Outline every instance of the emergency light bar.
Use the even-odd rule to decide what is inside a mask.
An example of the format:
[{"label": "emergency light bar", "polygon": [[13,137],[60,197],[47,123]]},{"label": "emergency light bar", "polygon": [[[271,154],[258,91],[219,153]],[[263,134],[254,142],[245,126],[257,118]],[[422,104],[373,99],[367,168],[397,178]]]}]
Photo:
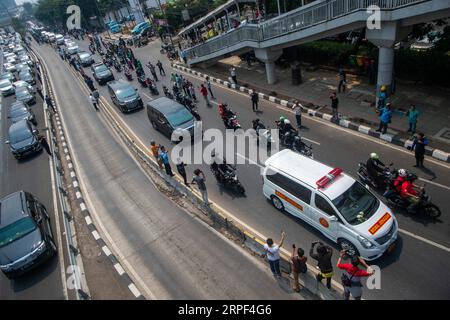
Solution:
[{"label": "emergency light bar", "polygon": [[323,188],[341,174],[344,171],[340,168],[335,168],[332,170],[326,175],[319,179],[316,183],[317,187],[319,188]]}]

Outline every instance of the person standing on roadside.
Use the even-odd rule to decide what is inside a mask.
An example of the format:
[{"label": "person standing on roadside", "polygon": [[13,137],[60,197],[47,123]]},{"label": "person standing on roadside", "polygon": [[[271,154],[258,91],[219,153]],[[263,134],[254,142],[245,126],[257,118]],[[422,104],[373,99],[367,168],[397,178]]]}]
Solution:
[{"label": "person standing on roadside", "polygon": [[99,111],[98,106],[97,107],[98,103],[98,99],[94,97],[92,93],[90,95],[90,100],[96,111]]},{"label": "person standing on roadside", "polygon": [[52,100],[47,94],[45,97],[45,101],[48,107],[51,108],[54,113],[56,113],[56,109],[53,104]]},{"label": "person standing on roadside", "polygon": [[346,73],[342,66],[340,66],[339,71],[339,80],[338,89],[338,93],[341,93],[341,87],[344,94],[345,93],[346,85]]},{"label": "person standing on roadside", "polygon": [[196,96],[195,93],[195,89],[192,83],[189,83],[189,87],[188,88],[189,94],[192,98],[195,101],[193,102],[197,102]]},{"label": "person standing on roadside", "polygon": [[252,108],[253,112],[257,112],[258,110],[259,95],[258,94],[255,90],[252,90],[252,92],[250,96],[252,104]]},{"label": "person standing on roadside", "polygon": [[428,140],[425,136],[424,133],[421,132],[416,135],[415,136],[413,143],[410,150],[414,150],[415,154],[416,161],[416,165],[413,166],[415,167],[424,168],[423,161],[424,163],[424,158],[426,150],[426,146],[428,145]]},{"label": "person standing on roadside", "polygon": [[96,90],[96,89],[93,82],[92,78],[86,75],[85,78],[85,82],[91,91],[92,92]]},{"label": "person standing on roadside", "polygon": [[156,64],[159,70],[160,76],[166,76],[165,71],[162,64],[160,60],[158,60]]},{"label": "person standing on roadside", "polygon": [[336,92],[332,92],[332,93],[330,96],[331,101],[332,115],[334,120],[338,120],[339,117],[338,112],[338,107],[339,101],[337,97]]},{"label": "person standing on roadside", "polygon": [[351,263],[347,264],[342,263],[342,259],[346,252],[345,250],[341,250],[339,258],[337,262],[337,267],[342,270],[347,271],[341,277],[344,288],[344,300],[350,300],[350,295],[356,300],[361,300],[362,294],[362,287],[361,278],[370,276],[374,274],[374,271],[368,272],[359,268],[360,264],[364,265],[367,269],[371,269],[364,260],[358,256],[355,255],[351,257]]},{"label": "person standing on roadside", "polygon": [[[323,244],[321,241],[317,241],[312,243],[310,250],[310,257],[317,261],[317,265],[320,271],[317,275],[316,278],[317,281],[321,283],[324,278],[326,279],[326,285],[328,289],[331,289],[331,281],[333,274],[333,268],[331,260],[332,254],[332,248]],[[314,251],[315,245],[318,245],[315,253]]]},{"label": "person standing on roadside", "polygon": [[216,99],[215,98],[212,92],[211,84],[209,76],[207,76],[205,81],[205,85],[207,88],[210,94],[212,99]]},{"label": "person standing on roadside", "polygon": [[237,84],[237,80],[236,69],[233,67],[230,68],[230,73],[232,81],[236,84]]},{"label": "person standing on roadside", "polygon": [[50,149],[50,147],[47,141],[47,140],[44,135],[40,134],[39,133],[38,140],[41,145],[50,156],[52,155]]},{"label": "person standing on roadside", "polygon": [[210,205],[211,203],[209,202],[207,190],[205,182],[206,182],[205,176],[203,172],[199,169],[197,169],[194,171],[194,175],[191,183],[195,183],[201,193],[203,201],[204,201],[205,205]]},{"label": "person standing on roadside", "polygon": [[302,105],[298,102],[300,101],[296,100],[292,108],[294,110],[297,124],[297,128],[299,129],[303,128],[302,123]]},{"label": "person standing on roadside", "polygon": [[174,175],[171,168],[168,154],[164,146],[160,146],[159,155],[160,159],[163,164],[167,175],[173,177]]},{"label": "person standing on roadside", "polygon": [[407,132],[410,132],[414,134],[416,130],[417,120],[419,115],[419,111],[416,108],[414,104],[413,103],[410,107],[410,108],[407,113],[409,128]]},{"label": "person standing on roadside", "polygon": [[382,133],[380,134],[386,134],[388,126],[388,125],[391,121],[392,115],[391,104],[389,103],[387,103],[385,107],[380,110],[380,117],[379,115],[380,123],[379,128],[375,131],[380,132]]},{"label": "person standing on roadside", "polygon": [[204,99],[206,104],[208,107],[211,106],[210,103],[208,99],[208,92],[206,87],[202,84],[201,84],[200,88],[200,92]]},{"label": "person standing on roadside", "polygon": [[190,185],[189,184],[187,181],[187,177],[186,170],[185,171],[186,164],[179,158],[178,157],[176,167],[178,172],[182,177],[186,186]]},{"label": "person standing on roadside", "polygon": [[266,255],[269,263],[270,268],[274,276],[279,278],[279,277],[283,276],[281,275],[280,266],[280,256],[279,251],[283,244],[285,239],[286,235],[284,231],[282,231],[281,234],[281,239],[278,245],[274,243],[273,239],[269,238],[266,240],[266,244],[264,246],[264,250],[266,251]]},{"label": "person standing on roadside", "polygon": [[293,285],[293,290],[297,292],[300,292],[299,275],[301,273],[306,273],[307,271],[307,264],[306,266],[307,259],[304,255],[304,251],[301,247],[296,250],[296,247],[294,243],[292,246],[291,261],[293,277],[294,278]]},{"label": "person standing on roadside", "polygon": [[150,62],[149,62],[147,66],[150,70],[153,77],[155,81],[158,81],[158,79],[154,65]]},{"label": "person standing on roadside", "polygon": [[152,140],[150,143],[150,147],[152,155],[154,156],[160,169],[163,169],[163,165],[160,157],[159,156],[159,151],[160,147],[157,145],[156,145],[155,141]]}]

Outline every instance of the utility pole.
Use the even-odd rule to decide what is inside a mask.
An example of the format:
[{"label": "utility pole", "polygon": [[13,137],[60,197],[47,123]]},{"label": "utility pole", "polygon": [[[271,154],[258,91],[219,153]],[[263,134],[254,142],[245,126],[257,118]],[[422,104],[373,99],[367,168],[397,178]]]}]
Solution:
[{"label": "utility pole", "polygon": [[[156,0],[160,10],[162,12],[164,19],[167,23],[167,27],[168,25],[168,21],[165,10],[163,9],[161,4],[160,1],[161,0]],[[173,42],[171,33],[169,33],[169,38],[171,42],[172,47],[173,46]]]}]

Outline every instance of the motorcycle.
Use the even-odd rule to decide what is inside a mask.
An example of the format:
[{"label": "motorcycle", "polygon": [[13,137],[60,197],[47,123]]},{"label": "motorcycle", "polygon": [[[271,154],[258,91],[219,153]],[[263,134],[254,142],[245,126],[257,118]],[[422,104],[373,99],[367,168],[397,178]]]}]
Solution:
[{"label": "motorcycle", "polygon": [[240,129],[242,128],[237,118],[237,115],[235,114],[226,120],[224,120],[225,127],[228,129],[232,129],[235,130]]},{"label": "motorcycle", "polygon": [[383,171],[380,175],[380,181],[384,182],[380,186],[375,180],[369,173],[365,163],[358,163],[358,169],[357,174],[361,182],[370,186],[374,189],[384,190],[397,178],[398,172],[394,167],[392,169],[393,163],[391,163],[385,167]]},{"label": "motorcycle", "polygon": [[291,147],[292,150],[301,154],[307,157],[313,158],[312,147],[312,145],[307,146],[297,134],[294,138],[294,142],[293,140]]},{"label": "motorcycle", "polygon": [[131,71],[128,69],[124,72],[126,77],[128,81],[132,81],[133,79],[133,77]]},{"label": "motorcycle", "polygon": [[408,209],[410,204],[407,199],[401,197],[399,193],[395,191],[388,196],[385,197],[387,201],[390,205],[399,209],[404,210],[412,214],[418,214],[426,216],[430,218],[436,219],[441,215],[441,211],[438,206],[437,206],[431,202],[431,198],[426,192],[424,188],[418,193],[419,200],[418,204],[412,210]]},{"label": "motorcycle", "polygon": [[262,122],[257,119],[252,121],[253,127],[253,128],[256,132],[257,136],[257,144],[259,147],[259,143],[262,142],[266,144],[269,149],[274,142],[275,144],[275,140],[272,137],[270,130],[268,130]]},{"label": "motorcycle", "polygon": [[148,86],[147,83],[147,78],[146,80],[145,76],[141,75],[143,76],[138,77],[138,81],[141,85],[142,87],[146,88]]},{"label": "motorcycle", "polygon": [[245,195],[245,190],[244,188],[238,179],[236,172],[235,173],[236,169],[230,165],[226,165],[227,167],[226,171],[222,174],[212,163],[211,166],[211,170],[218,183],[235,190],[237,192],[243,195]]},{"label": "motorcycle", "polygon": [[172,99],[174,98],[172,94],[167,87],[163,86],[163,90],[164,94],[167,98]]},{"label": "motorcycle", "polygon": [[120,61],[114,60],[114,68],[115,68],[117,72],[122,72],[122,67],[120,63],[118,62]]},{"label": "motorcycle", "polygon": [[151,94],[154,95],[159,95],[159,91],[158,91],[157,87],[153,81],[152,80],[149,84],[148,82],[148,87],[150,91]]}]

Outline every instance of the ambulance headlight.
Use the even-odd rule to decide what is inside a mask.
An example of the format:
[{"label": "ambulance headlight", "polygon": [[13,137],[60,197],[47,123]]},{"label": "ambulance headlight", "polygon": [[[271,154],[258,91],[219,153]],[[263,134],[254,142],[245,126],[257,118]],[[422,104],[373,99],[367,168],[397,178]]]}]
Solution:
[{"label": "ambulance headlight", "polygon": [[357,238],[361,244],[364,248],[369,249],[374,247],[374,244],[369,240],[362,236],[358,236]]}]

